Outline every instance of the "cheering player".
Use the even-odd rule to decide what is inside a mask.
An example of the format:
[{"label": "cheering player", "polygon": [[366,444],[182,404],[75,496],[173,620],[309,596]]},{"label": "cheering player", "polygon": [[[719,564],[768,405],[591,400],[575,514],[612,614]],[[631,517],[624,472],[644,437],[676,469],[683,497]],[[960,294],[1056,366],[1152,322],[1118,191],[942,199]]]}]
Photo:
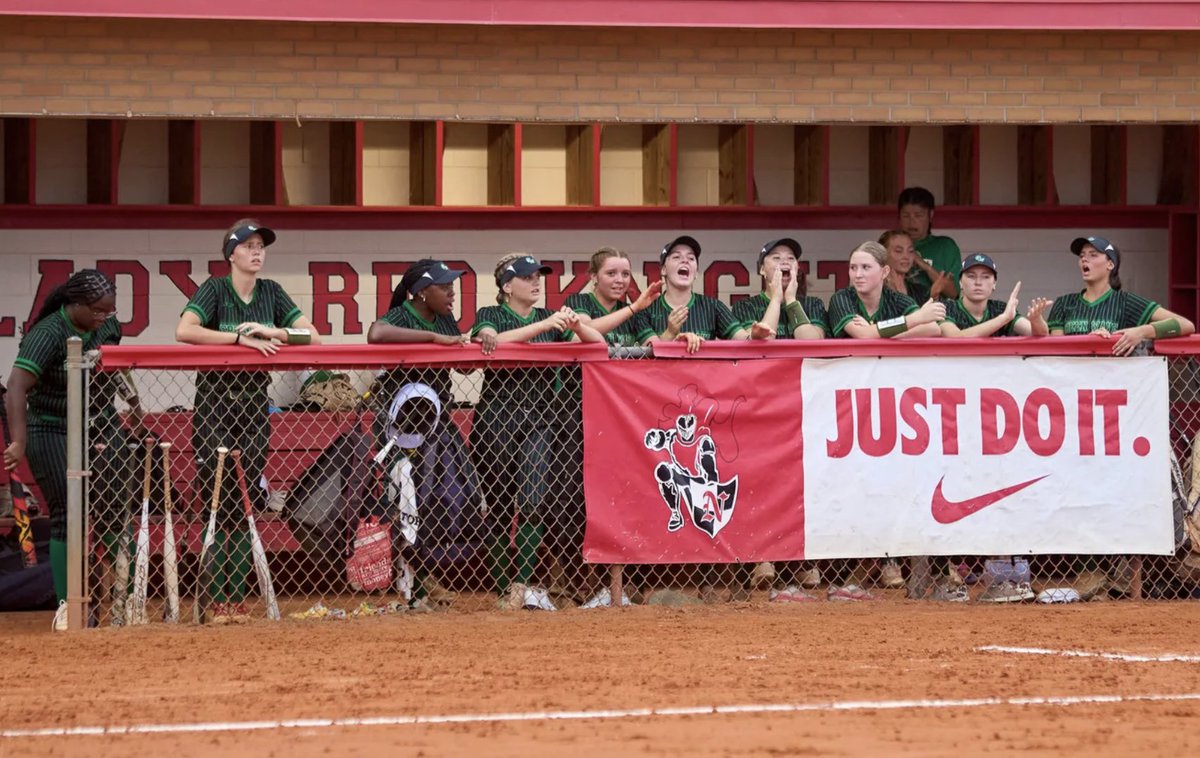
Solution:
[{"label": "cheering player", "polygon": [[[310,322],[278,283],[258,276],[265,263],[266,248],[276,241],[276,234],[253,219],[241,219],[230,227],[222,237],[221,252],[230,267],[229,275],[206,280],[187,303],[176,329],[176,340],[182,343],[241,346],[268,357],[279,351],[281,345],[317,344],[321,341]],[[214,484],[217,447],[240,450],[247,483],[259,483],[265,467],[270,437],[268,388],[272,378],[267,370],[244,371],[202,371],[197,374],[192,442],[196,457],[196,492],[211,492]],[[236,486],[223,486],[215,546],[215,570],[209,590],[212,601],[209,622],[220,624],[250,620],[244,600],[250,563],[251,541]]]},{"label": "cheering player", "polygon": [[1119,276],[1120,254],[1115,244],[1099,235],[1075,239],[1070,246],[1071,252],[1076,255],[1084,286],[1082,291],[1061,296],[1055,300],[1046,320],[1031,311],[1029,317],[1034,335],[1069,335],[1092,334],[1104,337],[1119,336],[1112,348],[1113,355],[1129,355],[1141,341],[1191,335],[1196,329],[1191,321],[1162,307],[1155,302],[1123,290]]}]

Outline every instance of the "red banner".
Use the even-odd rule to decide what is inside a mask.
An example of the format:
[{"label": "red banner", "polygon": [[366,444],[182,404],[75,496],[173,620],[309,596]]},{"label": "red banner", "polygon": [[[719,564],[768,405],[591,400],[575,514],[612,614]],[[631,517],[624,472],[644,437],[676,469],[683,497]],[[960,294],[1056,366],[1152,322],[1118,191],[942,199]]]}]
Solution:
[{"label": "red banner", "polygon": [[801,362],[793,360],[757,360],[736,362],[632,361],[584,364],[584,473],[588,507],[584,554],[587,561],[603,563],[666,563],[795,560],[804,556],[803,457],[799,395]]}]

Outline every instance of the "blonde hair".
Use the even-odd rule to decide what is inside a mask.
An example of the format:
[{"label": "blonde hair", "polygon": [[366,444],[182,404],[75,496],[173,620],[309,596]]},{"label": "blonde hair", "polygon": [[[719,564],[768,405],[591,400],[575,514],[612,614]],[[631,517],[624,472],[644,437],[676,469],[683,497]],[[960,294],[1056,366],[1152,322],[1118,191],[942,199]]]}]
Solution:
[{"label": "blonde hair", "polygon": [[862,252],[871,255],[881,267],[887,267],[889,264],[887,251],[880,243],[869,240],[860,244],[850,253],[850,257],[857,253]]},{"label": "blonde hair", "polygon": [[526,253],[510,253],[503,256],[497,263],[494,272],[494,277],[497,288],[496,300],[498,304],[504,304],[507,299],[507,295],[503,290],[501,282],[501,278],[505,268],[514,261],[527,255]]},{"label": "blonde hair", "polygon": [[911,235],[906,232],[906,231],[898,229],[893,229],[882,233],[878,239],[878,243],[886,248],[889,246],[893,238],[900,236],[904,236],[912,241]]},{"label": "blonde hair", "polygon": [[591,256],[588,271],[589,275],[594,275],[598,274],[606,261],[612,258],[622,258],[626,260],[630,260],[627,254],[615,248],[605,246],[601,248]]}]

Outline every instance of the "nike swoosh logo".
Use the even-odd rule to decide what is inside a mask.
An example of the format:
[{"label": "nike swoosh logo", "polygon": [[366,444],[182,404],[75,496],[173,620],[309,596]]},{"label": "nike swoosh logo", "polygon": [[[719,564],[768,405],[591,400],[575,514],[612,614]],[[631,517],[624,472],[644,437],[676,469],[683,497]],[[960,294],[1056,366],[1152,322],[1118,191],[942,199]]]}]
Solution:
[{"label": "nike swoosh logo", "polygon": [[931,506],[932,516],[938,523],[945,524],[953,523],[973,514],[1020,491],[1045,478],[1050,475],[1045,475],[1033,479],[971,498],[959,501],[953,501],[946,499],[942,491],[944,476],[939,481],[932,496]]}]

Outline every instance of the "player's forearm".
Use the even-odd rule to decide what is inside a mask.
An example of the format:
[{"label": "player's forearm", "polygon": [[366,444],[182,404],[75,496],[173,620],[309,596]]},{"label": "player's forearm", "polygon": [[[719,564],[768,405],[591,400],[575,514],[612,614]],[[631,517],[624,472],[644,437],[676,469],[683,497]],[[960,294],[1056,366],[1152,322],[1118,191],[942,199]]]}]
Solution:
[{"label": "player's forearm", "polygon": [[536,337],[549,330],[548,326],[542,322],[538,322],[515,329],[503,332],[498,332],[496,336],[497,343],[514,343],[527,342]]},{"label": "player's forearm", "polygon": [[1031,317],[1027,319],[1030,325],[1030,331],[1033,336],[1048,336],[1050,332],[1048,325],[1045,319],[1040,315],[1035,317]]},{"label": "player's forearm", "polygon": [[823,329],[819,326],[810,323],[796,327],[793,332],[793,338],[805,340],[817,340],[824,339],[825,335]]},{"label": "player's forearm", "polygon": [[369,344],[406,344],[427,343],[435,341],[436,333],[428,331],[395,326],[383,321],[375,321],[368,330],[367,340]]},{"label": "player's forearm", "polygon": [[7,415],[9,430],[9,443],[18,443],[23,448],[26,442],[27,430],[26,402],[28,385],[17,376],[17,372],[22,369],[15,369],[10,379],[4,401]]},{"label": "player's forearm", "polygon": [[225,332],[209,329],[198,324],[181,322],[177,327],[175,335],[176,341],[187,344],[204,345],[235,345],[239,340],[239,334],[232,332]]},{"label": "player's forearm", "polygon": [[985,337],[990,336],[1004,327],[1010,321],[1005,316],[1001,315],[970,327],[959,332],[958,337]]},{"label": "player's forearm", "polygon": [[620,326],[631,318],[635,313],[633,305],[625,305],[617,310],[602,317],[590,319],[588,322],[592,328],[601,334],[605,334]]},{"label": "player's forearm", "polygon": [[901,339],[924,338],[937,337],[941,336],[941,327],[935,322],[930,322],[911,327],[906,331],[894,336],[893,339]]},{"label": "player's forearm", "polygon": [[590,343],[604,342],[604,335],[591,324],[580,320],[572,330],[575,335],[581,342]]}]

